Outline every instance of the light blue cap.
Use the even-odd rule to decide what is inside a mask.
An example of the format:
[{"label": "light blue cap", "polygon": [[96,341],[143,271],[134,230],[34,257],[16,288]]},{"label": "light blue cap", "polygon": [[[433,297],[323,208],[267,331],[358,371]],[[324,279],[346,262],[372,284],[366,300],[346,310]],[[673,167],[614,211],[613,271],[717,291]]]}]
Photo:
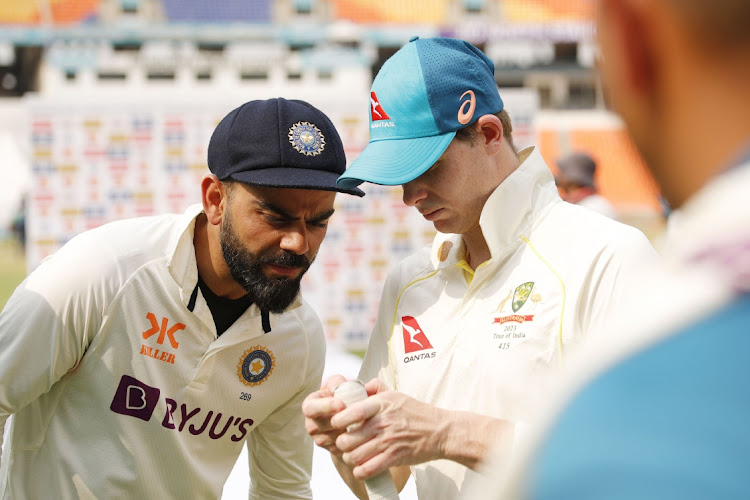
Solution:
[{"label": "light blue cap", "polygon": [[447,38],[420,39],[415,37],[385,62],[374,81],[371,90],[369,144],[338,179],[337,185],[342,188],[352,188],[364,182],[386,185],[404,184],[418,177],[437,161],[453,139],[457,130],[475,123],[480,116],[497,113],[504,108],[494,77],[494,64],[487,56],[469,42]]}]

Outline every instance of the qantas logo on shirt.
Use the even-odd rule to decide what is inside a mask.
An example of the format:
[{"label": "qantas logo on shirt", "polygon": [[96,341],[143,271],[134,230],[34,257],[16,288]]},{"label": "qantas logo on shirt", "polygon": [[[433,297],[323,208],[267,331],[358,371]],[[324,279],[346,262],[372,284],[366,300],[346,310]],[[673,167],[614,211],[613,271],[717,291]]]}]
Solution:
[{"label": "qantas logo on shirt", "polygon": [[[181,432],[186,428],[191,435],[199,436],[208,430],[208,437],[215,441],[227,435],[234,443],[243,440],[254,422],[253,419],[229,416],[224,420],[222,412],[206,411],[199,407],[190,409],[186,404],[180,404],[173,399],[165,397],[166,413],[160,425],[164,428]],[[160,389],[148,385],[128,375],[123,375],[110,406],[111,411],[120,414],[137,418],[147,422],[151,420],[154,411],[157,407],[160,399]],[[232,432],[228,434],[231,428]]]},{"label": "qantas logo on shirt", "polygon": [[404,316],[402,319],[402,327],[405,353],[409,353],[433,348],[430,342],[417,322],[416,319],[410,316]]},{"label": "qantas logo on shirt", "polygon": [[[436,354],[433,347],[415,318],[410,316],[402,316],[402,329],[404,344],[404,351],[407,356],[404,357],[404,363],[408,363],[417,360],[434,358]],[[420,352],[419,351],[433,350],[431,352]],[[407,355],[416,352],[420,354]]]}]

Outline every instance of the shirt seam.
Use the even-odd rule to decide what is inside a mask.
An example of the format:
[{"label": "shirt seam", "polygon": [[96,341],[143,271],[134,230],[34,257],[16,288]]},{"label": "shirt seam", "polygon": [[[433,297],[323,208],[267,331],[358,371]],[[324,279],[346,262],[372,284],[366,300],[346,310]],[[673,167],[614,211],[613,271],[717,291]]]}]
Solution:
[{"label": "shirt seam", "polygon": [[557,336],[558,338],[558,362],[561,367],[563,364],[563,323],[566,300],[566,289],[564,281],[559,273],[554,268],[541,254],[530,241],[527,237],[521,236],[522,239],[534,253],[548,268],[557,278],[560,284],[561,290],[561,299],[560,312]]},{"label": "shirt seam", "polygon": [[434,276],[438,273],[447,268],[441,268],[433,271],[427,275],[418,278],[414,278],[401,288],[394,305],[394,310],[392,324],[390,330],[390,335],[388,343],[387,341],[388,346],[390,363],[393,370],[394,380],[394,390],[398,390],[398,373],[396,369],[396,364],[393,352],[394,333],[398,311],[399,304],[402,296],[406,289],[413,285],[428,279]]}]

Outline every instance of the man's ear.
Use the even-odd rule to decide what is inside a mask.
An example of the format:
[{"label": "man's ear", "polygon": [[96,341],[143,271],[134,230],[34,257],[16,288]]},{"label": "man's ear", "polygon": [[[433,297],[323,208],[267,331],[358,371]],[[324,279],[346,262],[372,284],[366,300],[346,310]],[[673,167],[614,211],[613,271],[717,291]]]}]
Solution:
[{"label": "man's ear", "polygon": [[201,195],[203,207],[208,220],[211,224],[216,225],[220,224],[222,220],[227,201],[227,194],[225,185],[214,174],[209,174],[204,177],[201,182]]},{"label": "man's ear", "polygon": [[619,53],[616,57],[621,64],[620,75],[625,79],[623,83],[629,86],[631,91],[649,98],[655,90],[658,67],[655,49],[656,37],[654,20],[649,14],[649,10],[644,2],[649,2],[654,0],[600,0],[600,16],[604,16],[603,23],[607,24],[612,44]]},{"label": "man's ear", "polygon": [[479,138],[481,139],[484,146],[489,149],[490,154],[494,154],[499,150],[503,137],[503,127],[498,117],[494,115],[488,114],[480,117],[476,124]]}]

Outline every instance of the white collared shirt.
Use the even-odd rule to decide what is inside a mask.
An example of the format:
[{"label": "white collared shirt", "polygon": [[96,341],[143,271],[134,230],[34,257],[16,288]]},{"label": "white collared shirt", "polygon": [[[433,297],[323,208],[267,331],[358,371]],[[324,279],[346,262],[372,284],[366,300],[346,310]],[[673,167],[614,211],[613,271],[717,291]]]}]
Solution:
[{"label": "white collared shirt", "polygon": [[[519,153],[523,163],[490,196],[479,219],[492,258],[478,267],[470,281],[465,277],[464,246],[460,235],[438,234],[432,245],[406,259],[390,272],[383,290],[378,317],[360,374],[362,380],[378,377],[390,387],[435,406],[455,410],[469,411],[515,422],[518,429],[532,419],[551,371],[565,362],[570,351],[585,339],[587,333],[601,325],[629,283],[630,272],[657,256],[642,232],[560,199],[552,175],[537,150],[528,149]],[[457,463],[441,459],[412,467],[420,498],[435,500],[457,498],[465,478],[473,472]]]},{"label": "white collared shirt", "polygon": [[269,316],[270,331],[266,334],[259,309],[254,304],[218,339],[210,311],[198,289],[193,233],[200,206],[193,206],[183,215],[167,215],[114,222],[79,235],[42,263],[16,290],[0,316],[0,436],[7,415],[14,414],[2,464],[0,498],[186,498],[218,498],[246,438],[251,458],[251,498],[310,498],[312,441],[305,431],[300,402],[312,391],[319,389],[325,356],[325,340],[319,319],[301,298],[282,314]]}]

